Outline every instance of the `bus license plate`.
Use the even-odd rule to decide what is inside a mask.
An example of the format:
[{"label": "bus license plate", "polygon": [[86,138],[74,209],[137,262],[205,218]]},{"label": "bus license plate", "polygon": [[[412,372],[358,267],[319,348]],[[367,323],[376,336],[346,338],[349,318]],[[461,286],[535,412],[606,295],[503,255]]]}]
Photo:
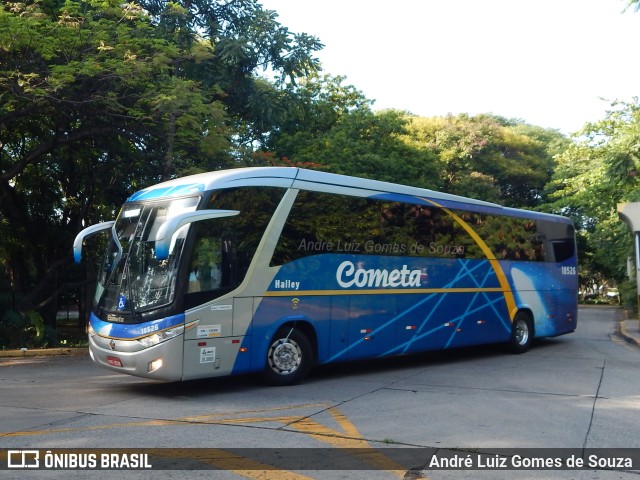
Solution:
[{"label": "bus license plate", "polygon": [[123,366],[121,361],[119,358],[111,356],[107,356],[107,361],[108,365],[117,367],[121,367]]}]

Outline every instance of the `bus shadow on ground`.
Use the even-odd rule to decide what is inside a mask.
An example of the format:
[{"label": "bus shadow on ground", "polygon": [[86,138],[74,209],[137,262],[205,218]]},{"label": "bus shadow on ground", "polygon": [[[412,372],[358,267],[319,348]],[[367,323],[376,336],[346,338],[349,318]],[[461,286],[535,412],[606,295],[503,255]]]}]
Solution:
[{"label": "bus shadow on ground", "polygon": [[[456,348],[448,350],[438,350],[370,359],[358,360],[332,364],[316,366],[305,381],[307,382],[356,376],[360,375],[365,376],[370,374],[408,371],[413,368],[434,367],[448,364],[452,365],[469,362],[473,362],[498,356],[511,357],[515,355],[510,352],[505,344],[491,344],[485,345]],[[545,338],[535,341],[531,348],[532,353],[552,347],[558,344],[558,340],[551,338]]]},{"label": "bus shadow on ground", "polygon": [[[351,381],[358,378],[364,380],[370,375],[408,372],[412,369],[473,362],[498,356],[513,357],[504,344],[493,344],[411,354],[360,360],[355,360],[324,365],[316,365],[302,384],[315,384],[343,379]],[[143,379],[121,386],[128,390],[134,390],[138,394],[170,399],[186,396],[191,398],[219,394],[258,392],[262,389],[277,389],[298,388],[298,386],[276,387],[266,384],[257,373],[234,376],[191,380],[180,382],[162,382]],[[539,353],[554,347],[563,341],[553,338],[546,338],[535,341],[529,353]]]}]

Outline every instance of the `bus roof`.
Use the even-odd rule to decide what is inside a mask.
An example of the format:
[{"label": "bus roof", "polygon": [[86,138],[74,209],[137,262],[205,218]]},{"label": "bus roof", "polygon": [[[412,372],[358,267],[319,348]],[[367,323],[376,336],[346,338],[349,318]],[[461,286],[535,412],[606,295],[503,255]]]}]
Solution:
[{"label": "bus roof", "polygon": [[[246,186],[265,186],[291,188],[365,197],[388,195],[400,195],[428,199],[437,203],[442,202],[446,204],[475,205],[479,210],[499,212],[508,215],[517,215],[526,211],[505,207],[498,204],[427,189],[362,178],[292,167],[246,167],[208,172],[179,178],[158,184],[139,191],[128,198],[127,202],[175,197],[218,189]],[[559,221],[571,221],[567,218],[556,215],[527,211],[528,216],[556,217]]]}]

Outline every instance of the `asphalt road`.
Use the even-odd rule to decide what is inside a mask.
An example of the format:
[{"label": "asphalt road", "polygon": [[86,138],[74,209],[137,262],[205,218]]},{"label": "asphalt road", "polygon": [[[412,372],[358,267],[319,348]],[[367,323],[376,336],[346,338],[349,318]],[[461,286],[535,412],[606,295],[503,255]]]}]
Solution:
[{"label": "asphalt road", "polygon": [[[496,346],[315,368],[303,384],[293,387],[265,387],[257,377],[249,376],[178,383],[161,383],[120,375],[95,367],[86,355],[0,359],[0,465],[6,465],[9,449],[90,449],[98,455],[109,449],[164,449],[151,452],[175,461],[194,460],[195,470],[113,471],[0,469],[0,478],[128,479],[133,478],[224,478],[302,479],[367,478],[505,478],[640,479],[640,461],[629,467],[546,470],[483,468],[472,470],[427,468],[432,454],[467,456],[503,448],[561,449],[640,448],[640,346],[626,342],[618,334],[620,309],[599,307],[581,309],[576,333],[539,342],[525,355],[513,355]],[[311,470],[294,465],[269,471],[269,454],[301,453],[293,448],[315,448],[313,454],[337,462],[333,452],[357,452],[346,448],[374,448],[371,454],[357,458],[364,466],[362,470]],[[429,453],[416,471],[407,473],[404,463],[400,466],[388,448],[422,447],[421,454]],[[244,448],[268,449],[251,451]]]}]

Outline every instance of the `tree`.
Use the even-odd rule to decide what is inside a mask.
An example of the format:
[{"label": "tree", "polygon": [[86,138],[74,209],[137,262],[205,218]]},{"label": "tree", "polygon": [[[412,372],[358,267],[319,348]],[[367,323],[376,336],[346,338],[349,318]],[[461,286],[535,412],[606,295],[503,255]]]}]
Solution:
[{"label": "tree", "polygon": [[632,9],[637,12],[638,11],[640,10],[640,0],[626,0],[627,4],[626,9]]},{"label": "tree", "polygon": [[500,203],[507,206],[526,208],[533,208],[542,204],[544,188],[550,178],[554,165],[553,156],[566,140],[559,132],[536,127],[490,115],[473,116],[463,115],[429,118],[413,117],[408,128],[407,141],[420,148],[429,149],[437,154],[444,189],[448,192]]},{"label": "tree", "polygon": [[[284,112],[281,93],[276,88],[288,82],[295,84],[297,78],[306,76],[320,70],[319,61],[312,54],[323,47],[317,38],[304,33],[294,33],[278,23],[276,11],[263,10],[257,0],[184,0],[178,1],[152,0],[141,0],[140,5],[149,12],[159,29],[171,37],[179,49],[189,48],[201,38],[214,53],[203,57],[197,62],[186,62],[180,58],[174,58],[174,76],[184,75],[197,81],[204,88],[215,92],[215,98],[223,103],[232,123],[235,139],[243,144],[261,141]],[[275,86],[256,75],[261,71],[275,73],[276,82]],[[170,117],[168,124],[171,129],[173,123]],[[169,133],[169,139],[175,133],[172,129]]]},{"label": "tree", "polygon": [[156,56],[164,54],[169,45],[155,39],[142,11],[131,6],[119,7],[117,3],[50,3],[4,3],[0,15],[0,92],[2,99],[0,114],[0,216],[3,228],[10,235],[2,240],[4,248],[2,262],[12,289],[18,293],[18,309],[22,312],[43,308],[56,295],[55,280],[61,266],[69,261],[69,246],[74,232],[80,228],[83,219],[91,220],[90,208],[93,202],[109,206],[111,193],[121,194],[126,182],[100,184],[109,178],[135,179],[145,167],[144,157],[135,157],[146,137],[153,136],[158,123],[140,107],[149,97],[151,83],[161,83],[164,67]]},{"label": "tree", "polygon": [[343,85],[344,77],[314,76],[297,85],[288,103],[291,111],[284,122],[277,126],[266,144],[277,157],[285,157],[295,163],[318,162],[331,171],[443,190],[452,193],[495,202],[509,206],[534,208],[544,204],[545,187],[554,168],[554,156],[571,142],[559,132],[491,115],[469,116],[465,115],[431,118],[419,117],[396,111],[371,112],[372,103],[352,86]]},{"label": "tree", "polygon": [[583,130],[577,134],[574,145],[558,157],[558,165],[549,186],[549,197],[553,202],[548,206],[559,213],[571,216],[579,230],[580,242],[584,247],[580,258],[583,278],[600,283],[610,278],[620,281],[626,276],[626,258],[632,254],[632,238],[625,224],[618,219],[616,203],[640,201],[640,181],[637,176],[640,169],[640,105],[635,98],[632,102],[616,102],[603,120],[586,124]]},{"label": "tree", "polygon": [[113,0],[50,0],[46,2],[2,2],[0,10],[0,210],[0,288],[12,291],[12,310],[23,314],[38,309],[51,321],[57,292],[86,281],[84,274],[70,266],[72,238],[82,225],[113,217],[119,204],[136,188],[189,171],[214,169],[234,162],[232,147],[237,125],[244,124],[248,131],[262,132],[266,126],[257,122],[263,115],[260,103],[248,101],[265,83],[256,77],[256,68],[267,67],[291,78],[318,64],[311,54],[321,46],[313,37],[292,35],[275,21],[275,12],[264,12],[255,1],[150,2],[142,7]]},{"label": "tree", "polygon": [[282,123],[277,125],[266,143],[266,147],[279,158],[285,157],[295,164],[318,164],[322,168],[337,173],[432,188],[436,188],[438,183],[433,154],[429,151],[414,149],[401,138],[406,132],[407,119],[404,112],[389,110],[374,113],[371,109],[372,102],[353,86],[342,84],[346,78],[314,75],[288,90],[289,100],[289,112]]}]

